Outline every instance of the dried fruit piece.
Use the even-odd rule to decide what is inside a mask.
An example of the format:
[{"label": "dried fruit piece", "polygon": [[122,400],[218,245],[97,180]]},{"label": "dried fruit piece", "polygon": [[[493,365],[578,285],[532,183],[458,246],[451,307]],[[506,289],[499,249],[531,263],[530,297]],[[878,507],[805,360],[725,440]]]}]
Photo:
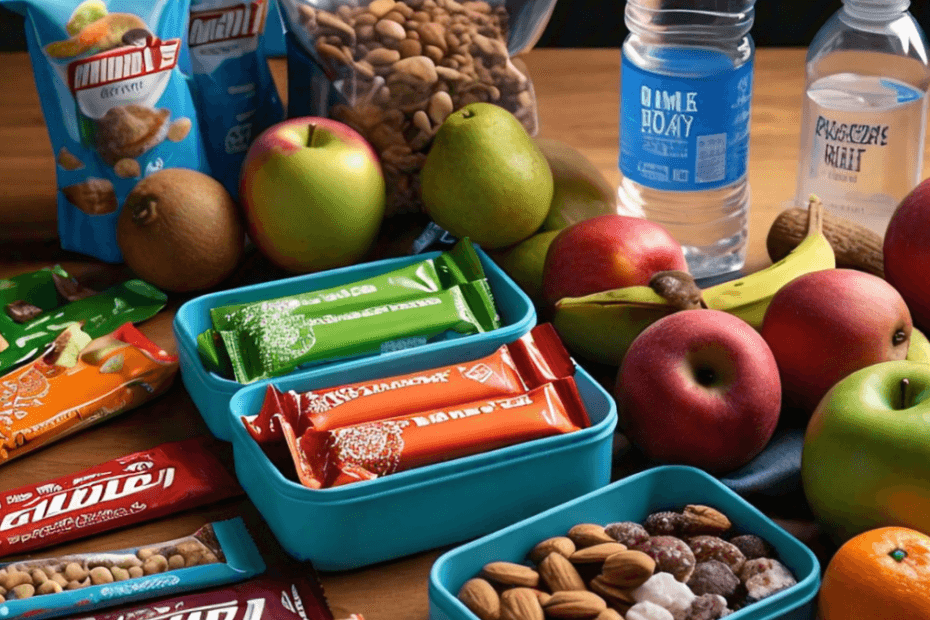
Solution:
[{"label": "dried fruit piece", "polygon": [[560,554],[553,553],[544,558],[539,565],[539,575],[552,592],[568,590],[587,590],[585,584],[577,570],[570,561]]},{"label": "dried fruit piece", "polygon": [[716,536],[702,535],[687,539],[687,543],[693,552],[697,562],[703,562],[709,560],[718,560],[728,565],[734,573],[738,573],[746,558],[737,547],[726,541]]},{"label": "dried fruit piece", "polygon": [[579,549],[569,556],[570,561],[577,564],[602,563],[609,557],[613,555],[626,550],[625,546],[619,543],[613,542],[602,543]]},{"label": "dried fruit piece", "polygon": [[656,572],[664,572],[672,574],[677,580],[683,583],[690,577],[696,563],[695,555],[686,542],[673,536],[654,536],[647,541],[635,547],[635,549],[641,551],[651,557],[656,563]]},{"label": "dried fruit piece", "polygon": [[57,161],[58,165],[62,167],[64,170],[71,171],[77,170],[84,167],[84,163],[76,156],[69,151],[66,147],[62,147],[58,152]]},{"label": "dried fruit piece", "polygon": [[167,139],[172,142],[182,142],[188,135],[192,128],[192,122],[190,118],[182,117],[172,122],[169,127],[167,133]]},{"label": "dried fruit piece", "polygon": [[115,212],[118,206],[115,190],[110,180],[93,177],[88,177],[84,182],[64,187],[61,190],[67,200],[78,209],[88,215],[102,215]]},{"label": "dried fruit piece", "polygon": [[706,534],[719,536],[731,528],[732,524],[728,517],[721,512],[711,507],[702,505],[687,505],[682,512],[682,531],[686,536]]},{"label": "dried fruit piece", "polygon": [[5,305],[5,313],[15,322],[21,324],[29,321],[40,315],[44,310],[24,300],[16,300]]},{"label": "dried fruit piece", "polygon": [[761,538],[754,535],[741,535],[730,538],[729,542],[739,549],[747,560],[772,557],[774,550],[771,545]]},{"label": "dried fruit piece", "polygon": [[715,594],[728,598],[734,595],[740,585],[740,581],[727,564],[717,560],[709,560],[697,564],[687,584],[694,594],[700,596],[706,594]]},{"label": "dried fruit piece", "polygon": [[531,589],[527,588],[516,588],[504,591],[501,596],[500,616],[500,620],[544,620],[544,614],[543,609],[537,597]]},{"label": "dried fruit piece", "polygon": [[141,176],[141,166],[137,160],[130,158],[122,158],[114,164],[114,173],[121,178],[135,178]]},{"label": "dried fruit piece", "polygon": [[624,544],[627,548],[631,548],[648,540],[650,536],[646,529],[640,524],[630,521],[616,522],[605,526],[605,532],[619,543]]},{"label": "dried fruit piece", "polygon": [[745,585],[748,597],[751,602],[758,601],[797,584],[796,580],[790,571],[778,561],[771,560],[771,565],[765,570],[754,574],[745,581]]},{"label": "dried fruit piece", "polygon": [[621,588],[636,588],[652,576],[656,567],[656,563],[652,557],[638,550],[627,550],[615,554],[606,559],[602,571],[602,576],[605,581]]},{"label": "dried fruit piece", "polygon": [[98,291],[85,286],[79,283],[75,277],[64,277],[52,271],[52,279],[57,292],[67,301],[71,302],[97,295]]},{"label": "dried fruit piece", "polygon": [[561,591],[553,594],[544,606],[545,615],[553,618],[576,619],[592,618],[607,609],[607,604],[603,599],[593,592],[581,591]]},{"label": "dried fruit piece", "polygon": [[690,608],[682,620],[717,620],[730,613],[725,599],[718,595],[708,594],[704,594],[693,600]]},{"label": "dried fruit piece", "polygon": [[576,547],[573,541],[566,537],[552,537],[537,544],[528,554],[528,558],[535,563],[539,563],[547,556],[551,553],[558,553],[566,557],[570,557],[575,551]]},{"label": "dried fruit piece", "polygon": [[510,562],[499,561],[486,564],[482,569],[481,574],[484,578],[496,583],[507,586],[537,587],[541,575],[537,571],[530,567],[523,565]]},{"label": "dried fruit piece", "polygon": [[489,582],[480,578],[474,578],[465,582],[458,593],[459,600],[481,620],[497,620],[500,616],[500,598],[497,592]]},{"label": "dried fruit piece", "polygon": [[592,546],[596,544],[612,542],[616,542],[615,539],[607,534],[604,527],[596,524],[579,524],[572,527],[566,535],[575,543],[577,548]]},{"label": "dried fruit piece", "polygon": [[651,514],[646,518],[643,525],[646,531],[653,536],[660,536],[664,535],[671,536],[679,536],[682,530],[683,520],[682,514],[674,512],[666,511]]}]

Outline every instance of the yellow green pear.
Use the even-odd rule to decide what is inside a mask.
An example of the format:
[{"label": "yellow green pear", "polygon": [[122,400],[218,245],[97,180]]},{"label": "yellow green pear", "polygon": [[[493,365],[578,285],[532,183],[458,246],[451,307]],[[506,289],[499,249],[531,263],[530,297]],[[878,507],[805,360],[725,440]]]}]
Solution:
[{"label": "yellow green pear", "polygon": [[560,231],[545,231],[534,235],[512,247],[493,253],[492,257],[496,262],[534,302],[542,303],[544,298],[542,289],[543,269],[546,255],[549,247]]},{"label": "yellow green pear", "polygon": [[553,176],[554,184],[553,196],[549,212],[543,224],[543,230],[559,230],[575,223],[601,215],[617,213],[617,189],[609,183],[599,169],[583,154],[565,142],[553,139],[536,137],[536,141],[548,162]]},{"label": "yellow green pear", "polygon": [[545,156],[517,119],[504,108],[489,103],[475,103],[464,107],[448,116],[437,132],[421,172],[421,195],[425,210],[435,223],[458,237],[470,237],[472,241],[487,249],[507,247],[528,238],[538,230],[548,214],[553,194],[553,177]]}]

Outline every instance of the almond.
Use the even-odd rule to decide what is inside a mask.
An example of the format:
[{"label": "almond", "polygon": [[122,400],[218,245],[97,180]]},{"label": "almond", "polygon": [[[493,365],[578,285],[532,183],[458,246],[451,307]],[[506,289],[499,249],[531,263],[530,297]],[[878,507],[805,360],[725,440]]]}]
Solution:
[{"label": "almond", "polygon": [[602,569],[602,577],[604,581],[620,588],[635,588],[639,586],[651,577],[655,570],[656,563],[651,557],[642,552],[634,550],[625,550],[612,555],[605,560]]},{"label": "almond", "polygon": [[500,620],[544,620],[544,614],[543,609],[534,591],[529,588],[521,588],[517,587],[503,592],[501,596]]},{"label": "almond", "polygon": [[486,564],[482,570],[481,576],[489,580],[502,585],[533,588],[539,584],[540,575],[533,568],[523,565],[509,562],[499,561]]},{"label": "almond", "polygon": [[567,558],[557,553],[552,553],[542,560],[539,566],[539,573],[542,579],[552,592],[571,590],[583,591],[587,589],[579,573]]},{"label": "almond", "polygon": [[623,616],[621,616],[619,612],[611,608],[607,608],[596,616],[594,620],[624,620]]},{"label": "almond", "polygon": [[575,619],[583,619],[592,618],[607,609],[607,604],[601,597],[594,593],[585,591],[563,591],[554,593],[544,606],[544,610],[547,616],[554,618]]},{"label": "almond", "polygon": [[569,556],[569,560],[573,563],[602,563],[610,556],[626,550],[625,546],[619,543],[612,542],[610,543],[602,543],[580,549]]},{"label": "almond", "polygon": [[481,620],[500,620],[500,599],[495,589],[488,581],[478,578],[473,578],[466,582],[458,592],[458,599]]},{"label": "almond", "polygon": [[604,580],[603,576],[597,576],[589,582],[590,590],[605,599],[609,603],[621,603],[627,605],[634,605],[636,602],[631,593],[633,589],[625,589],[614,585]]},{"label": "almond", "polygon": [[576,546],[572,540],[566,537],[554,537],[545,540],[537,544],[528,554],[528,558],[536,564],[540,563],[543,559],[551,553],[558,553],[566,557],[570,557],[576,550]]},{"label": "almond", "polygon": [[592,524],[578,524],[571,528],[567,535],[574,543],[577,548],[587,547],[602,543],[616,542],[616,540],[607,534],[603,526]]},{"label": "almond", "polygon": [[688,535],[706,534],[715,535],[719,535],[730,529],[732,525],[728,517],[716,509],[702,505],[687,505],[682,512],[684,533]]}]

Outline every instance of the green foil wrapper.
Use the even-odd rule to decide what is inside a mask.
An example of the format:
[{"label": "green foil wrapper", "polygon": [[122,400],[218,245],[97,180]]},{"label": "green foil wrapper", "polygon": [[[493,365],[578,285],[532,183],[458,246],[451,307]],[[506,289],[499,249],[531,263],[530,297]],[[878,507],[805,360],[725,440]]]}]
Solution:
[{"label": "green foil wrapper", "polygon": [[431,293],[385,303],[377,303],[314,313],[267,313],[258,324],[249,324],[247,329],[219,330],[237,381],[247,383],[286,374],[304,365],[369,355],[416,346],[455,333],[465,335],[488,331],[500,327],[500,321],[486,280],[478,280]]},{"label": "green foil wrapper", "polygon": [[168,296],[142,280],[129,280],[97,294],[70,302],[62,298],[55,285],[53,274],[67,279],[71,277],[58,265],[0,281],[0,306],[5,309],[7,305],[19,301],[24,301],[43,310],[37,316],[23,323],[15,322],[4,310],[0,312],[0,374],[40,356],[61,332],[72,324],[80,324],[83,331],[93,339],[109,334],[126,322],[139,322],[152,317],[165,306]]}]

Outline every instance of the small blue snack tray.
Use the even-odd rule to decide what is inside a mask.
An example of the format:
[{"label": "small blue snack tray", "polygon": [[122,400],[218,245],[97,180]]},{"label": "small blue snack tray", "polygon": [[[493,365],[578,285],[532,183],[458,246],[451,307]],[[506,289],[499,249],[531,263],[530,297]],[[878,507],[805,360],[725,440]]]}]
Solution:
[{"label": "small blue snack tray", "polygon": [[429,581],[429,620],[476,620],[476,616],[455,597],[463,584],[477,575],[485,564],[494,561],[525,562],[526,555],[539,542],[552,536],[562,536],[573,526],[580,523],[607,524],[620,521],[642,522],[650,513],[667,510],[679,510],[688,504],[702,504],[712,506],[727,515],[737,531],[758,535],[775,547],[778,559],[796,576],[797,584],[727,616],[728,620],[773,620],[777,618],[809,619],[811,606],[820,584],[820,564],[811,550],[774,523],[757,509],[702,470],[683,466],[662,466],[643,471],[445,553],[432,566]]},{"label": "small blue snack tray", "polygon": [[[224,378],[207,370],[200,359],[197,344],[197,335],[212,327],[210,310],[215,307],[270,299],[342,285],[389,272],[404,266],[440,256],[441,251],[417,255],[388,259],[213,293],[196,298],[183,304],[176,314],[173,325],[178,351],[182,381],[213,435],[225,441],[231,441],[229,402],[233,395],[244,386],[236,381]],[[492,331],[438,341],[415,347],[382,353],[374,358],[336,361],[291,373],[309,377],[325,374],[334,366],[344,372],[363,362],[374,359],[394,370],[413,357],[422,358],[428,367],[444,365],[448,353],[455,350],[472,358],[487,356],[501,345],[516,340],[536,325],[535,309],[530,299],[481,249],[475,246],[489,284],[501,319],[501,327]],[[266,385],[270,380],[262,380],[248,385]]]},{"label": "small blue snack tray", "polygon": [[[235,395],[230,404],[235,467],[238,480],[286,552],[300,561],[311,561],[319,570],[347,570],[474,538],[609,483],[612,440],[617,421],[615,402],[581,367],[576,367],[575,379],[592,426],[572,433],[544,438],[344,486],[313,490],[285,477],[246,430],[240,418],[257,415],[265,397],[266,385],[250,385]],[[375,357],[315,375],[295,375],[274,381],[277,389],[303,391],[406,373],[482,357],[478,352],[470,356],[470,347],[460,347],[435,354],[408,357],[386,366]]]},{"label": "small blue snack tray", "polygon": [[[240,517],[210,524],[224,557],[224,562],[187,567],[106,584],[94,585],[74,590],[66,590],[59,593],[36,595],[26,599],[8,600],[0,605],[0,618],[28,617],[32,620],[40,620],[74,613],[78,610],[84,612],[117,605],[242,581],[263,573],[267,567]],[[78,562],[87,557],[105,558],[127,554],[134,554],[140,549],[152,547],[154,545],[144,545],[128,549],[49,559],[66,561],[72,558]],[[37,558],[4,564],[0,566],[41,564],[43,558]]]}]

